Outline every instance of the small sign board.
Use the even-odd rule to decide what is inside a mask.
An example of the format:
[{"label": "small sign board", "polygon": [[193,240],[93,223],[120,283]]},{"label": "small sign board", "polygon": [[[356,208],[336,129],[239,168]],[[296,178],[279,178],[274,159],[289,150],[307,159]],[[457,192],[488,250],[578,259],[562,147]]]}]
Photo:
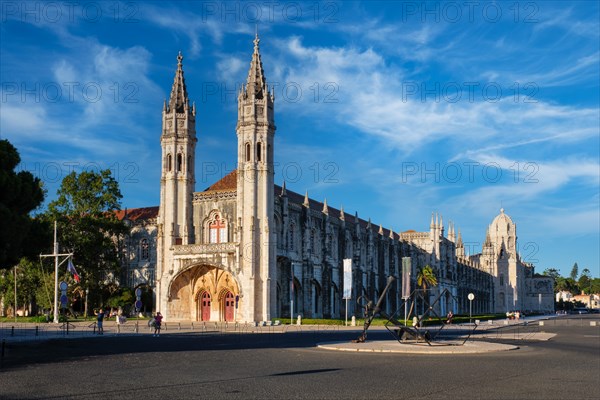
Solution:
[{"label": "small sign board", "polygon": [[63,281],[61,281],[59,285],[60,290],[62,291],[66,291],[68,287],[68,286],[67,282]]},{"label": "small sign board", "polygon": [[139,310],[140,309],[142,308],[142,302],[141,300],[137,300],[135,303],[135,308]]},{"label": "small sign board", "polygon": [[467,297],[469,298],[467,299],[471,301],[474,300],[475,297],[473,293],[469,293]]},{"label": "small sign board", "polygon": [[67,295],[64,294],[60,296],[60,300],[61,304],[62,307],[66,307],[68,300],[68,299]]},{"label": "small sign board", "polygon": [[137,288],[135,291],[135,295],[138,297],[140,297],[142,295],[142,291],[141,288]]}]

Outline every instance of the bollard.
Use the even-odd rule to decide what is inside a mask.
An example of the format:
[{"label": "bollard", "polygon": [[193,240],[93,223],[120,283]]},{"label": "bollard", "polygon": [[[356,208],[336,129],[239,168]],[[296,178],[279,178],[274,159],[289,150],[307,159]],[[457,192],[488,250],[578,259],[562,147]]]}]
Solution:
[{"label": "bollard", "polygon": [[139,333],[138,322],[139,321],[136,321],[135,328],[135,333]]},{"label": "bollard", "polygon": [[351,319],[351,326],[354,326],[352,327],[356,326],[356,317],[353,315]]},{"label": "bollard", "polygon": [[178,330],[181,330],[181,322],[179,322],[178,325]]},{"label": "bollard", "polygon": [[14,326],[12,326],[11,329],[11,336],[14,336]]},{"label": "bollard", "polygon": [[35,336],[38,336],[39,330],[39,326],[36,326],[35,329]]},{"label": "bollard", "polygon": [[191,329],[193,332],[194,328],[194,324],[192,321],[191,325]]},{"label": "bollard", "polygon": [[120,334],[120,324],[117,324],[117,333]]}]

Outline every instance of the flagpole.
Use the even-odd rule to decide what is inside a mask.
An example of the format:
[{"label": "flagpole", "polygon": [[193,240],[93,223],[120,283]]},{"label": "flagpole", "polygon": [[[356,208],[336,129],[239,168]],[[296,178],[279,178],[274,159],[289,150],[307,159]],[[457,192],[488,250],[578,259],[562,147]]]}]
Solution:
[{"label": "flagpole", "polygon": [[55,324],[59,324],[58,313],[58,253],[57,230],[57,223],[55,220],[54,227],[54,251],[53,253],[55,261],[55,271],[54,294],[54,316],[53,321]]}]

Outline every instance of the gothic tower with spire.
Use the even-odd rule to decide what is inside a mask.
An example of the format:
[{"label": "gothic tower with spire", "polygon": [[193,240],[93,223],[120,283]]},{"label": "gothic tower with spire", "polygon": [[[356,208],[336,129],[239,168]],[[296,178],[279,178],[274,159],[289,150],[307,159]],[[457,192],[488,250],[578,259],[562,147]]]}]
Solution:
[{"label": "gothic tower with spire", "polygon": [[236,129],[238,144],[237,189],[237,214],[240,219],[240,280],[249,295],[245,300],[245,312],[254,316],[255,320],[270,320],[271,310],[275,309],[275,299],[272,295],[276,286],[275,265],[274,198],[274,167],[273,158],[275,126],[274,121],[274,93],[269,91],[264,74],[259,47],[260,40],[257,34],[254,40],[254,50],[246,83],[240,90],[238,97],[238,119]]},{"label": "gothic tower with spire", "polygon": [[157,304],[162,309],[166,309],[166,297],[160,292],[167,291],[166,287],[161,287],[162,278],[173,271],[172,260],[173,246],[191,244],[194,240],[192,200],[195,182],[195,175],[194,171],[196,138],[195,121],[196,112],[194,104],[190,105],[187,92],[182,63],[183,57],[180,51],[177,57],[178,62],[174,80],[169,100],[164,102],[162,116],[162,130],[161,139],[162,159],[160,193],[160,205],[158,219],[159,228],[157,240],[159,241],[157,259],[157,298],[162,300]]}]

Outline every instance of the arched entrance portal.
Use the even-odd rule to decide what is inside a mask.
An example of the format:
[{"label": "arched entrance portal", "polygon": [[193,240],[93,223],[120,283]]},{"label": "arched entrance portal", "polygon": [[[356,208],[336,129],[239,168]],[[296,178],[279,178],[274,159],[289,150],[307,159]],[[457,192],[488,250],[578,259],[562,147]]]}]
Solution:
[{"label": "arched entrance portal", "polygon": [[236,304],[235,299],[240,293],[238,283],[231,273],[223,269],[208,265],[198,265],[189,268],[177,275],[173,280],[170,286],[168,306],[170,319],[177,320],[210,321],[234,321],[236,315],[235,310]]}]

